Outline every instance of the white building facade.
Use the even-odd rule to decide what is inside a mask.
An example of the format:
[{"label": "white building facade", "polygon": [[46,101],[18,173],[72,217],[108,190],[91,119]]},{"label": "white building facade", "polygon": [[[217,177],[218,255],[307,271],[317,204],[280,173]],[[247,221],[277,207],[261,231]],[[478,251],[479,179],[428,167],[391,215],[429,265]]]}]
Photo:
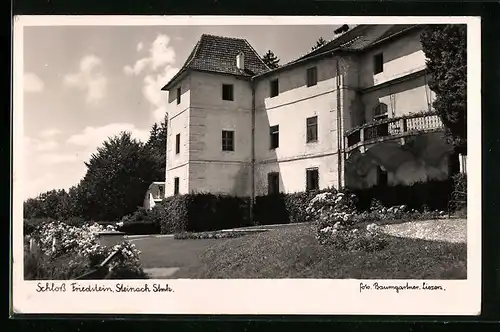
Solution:
[{"label": "white building facade", "polygon": [[333,187],[365,188],[375,185],[395,185],[448,177],[450,148],[444,141],[442,124],[431,108],[434,96],[428,86],[429,77],[425,65],[425,57],[420,44],[420,36],[423,26],[409,25],[360,25],[301,58],[273,70],[267,67],[249,43],[242,39],[203,35],[180,71],[162,90],[168,91],[168,127],[165,195],[207,192],[253,197],[278,192],[295,192]]}]

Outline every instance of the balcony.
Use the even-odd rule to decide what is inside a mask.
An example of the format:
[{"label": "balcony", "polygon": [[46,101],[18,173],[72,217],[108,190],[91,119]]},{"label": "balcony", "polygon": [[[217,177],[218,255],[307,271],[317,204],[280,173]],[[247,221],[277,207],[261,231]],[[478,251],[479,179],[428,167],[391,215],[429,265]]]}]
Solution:
[{"label": "balcony", "polygon": [[348,155],[355,150],[359,149],[361,153],[364,153],[366,148],[371,145],[389,140],[401,139],[403,144],[405,137],[444,130],[440,117],[434,112],[427,112],[418,114],[404,116],[395,118],[391,118],[367,124],[351,129],[345,133],[345,151]]}]

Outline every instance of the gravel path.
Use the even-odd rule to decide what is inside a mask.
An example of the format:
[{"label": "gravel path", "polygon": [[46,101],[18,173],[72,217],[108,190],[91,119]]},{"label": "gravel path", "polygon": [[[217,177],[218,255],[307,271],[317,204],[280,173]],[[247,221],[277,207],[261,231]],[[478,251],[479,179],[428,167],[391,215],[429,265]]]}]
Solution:
[{"label": "gravel path", "polygon": [[454,243],[467,243],[467,223],[466,219],[437,219],[439,220],[421,221],[415,221],[398,224],[386,225],[382,226],[383,233],[398,237],[423,239],[426,240],[442,241]]}]

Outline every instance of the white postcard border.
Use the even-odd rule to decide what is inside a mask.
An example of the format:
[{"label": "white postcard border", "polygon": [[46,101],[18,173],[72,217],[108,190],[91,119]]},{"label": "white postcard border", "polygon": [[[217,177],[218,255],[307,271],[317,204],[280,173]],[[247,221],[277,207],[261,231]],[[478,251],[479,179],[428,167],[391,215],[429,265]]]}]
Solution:
[{"label": "white postcard border", "polygon": [[[44,313],[175,314],[338,314],[348,315],[361,314],[386,315],[475,315],[480,313],[481,299],[481,91],[481,47],[480,18],[473,17],[323,17],[209,16],[109,16],[104,20],[102,16],[16,16],[14,20],[13,94],[14,98],[13,123],[13,175],[12,300],[14,313]],[[78,281],[82,285],[112,286],[118,283],[137,285],[168,284],[174,292],[124,293],[110,293],[36,292],[38,281],[23,281],[23,220],[22,216],[23,196],[22,192],[23,184],[23,28],[30,26],[93,25],[231,25],[301,25],[346,24],[442,23],[466,23],[468,27],[468,146],[468,171],[467,280],[424,281],[432,285],[441,285],[446,291],[360,291],[360,283],[399,284],[422,285],[423,280],[331,280],[327,279],[191,280],[182,279],[125,281]],[[69,289],[72,281],[56,281],[57,285],[65,282]]]}]

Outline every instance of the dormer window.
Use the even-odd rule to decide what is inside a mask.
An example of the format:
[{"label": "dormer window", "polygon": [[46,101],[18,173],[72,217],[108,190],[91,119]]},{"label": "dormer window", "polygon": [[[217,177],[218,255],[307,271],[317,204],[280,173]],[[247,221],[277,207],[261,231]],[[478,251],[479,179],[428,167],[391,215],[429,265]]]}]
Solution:
[{"label": "dormer window", "polygon": [[375,107],[374,112],[374,117],[373,117],[375,121],[380,120],[387,119],[388,117],[388,108],[386,104],[384,103],[380,103]]},{"label": "dormer window", "polygon": [[236,67],[240,70],[244,70],[245,68],[244,60],[245,60],[244,54],[241,50],[236,57]]}]

